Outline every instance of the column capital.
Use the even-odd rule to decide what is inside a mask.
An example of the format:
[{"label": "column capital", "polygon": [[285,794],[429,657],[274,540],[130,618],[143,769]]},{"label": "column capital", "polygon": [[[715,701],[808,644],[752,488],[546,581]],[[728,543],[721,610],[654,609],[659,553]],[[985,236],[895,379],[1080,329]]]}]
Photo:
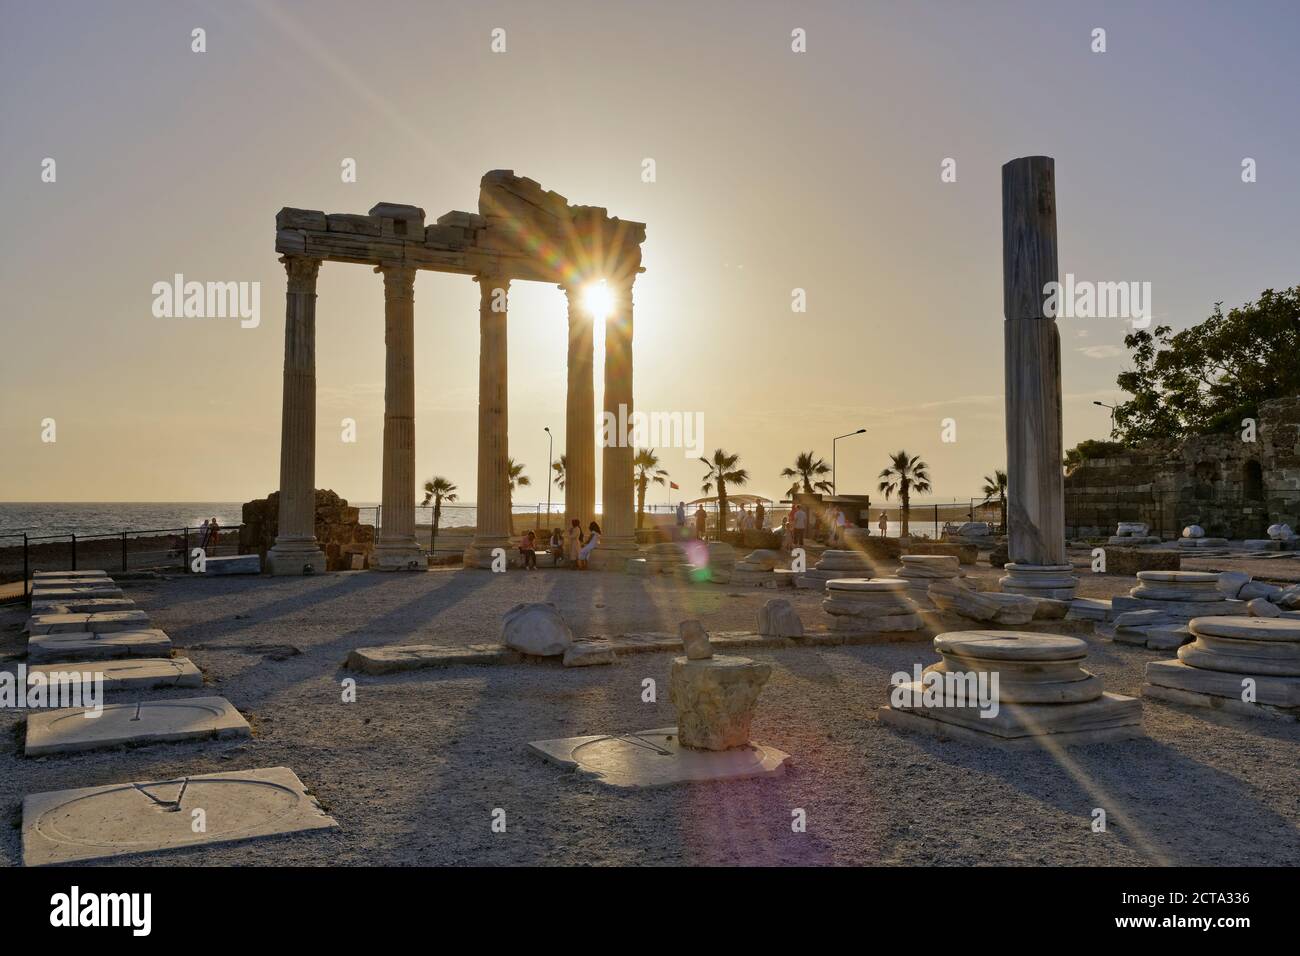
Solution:
[{"label": "column capital", "polygon": [[323,260],[301,256],[286,255],[280,257],[279,261],[284,265],[288,281],[288,292],[315,294],[316,280]]},{"label": "column capital", "polygon": [[413,299],[414,283],[416,268],[408,265],[377,265],[374,271],[383,275],[386,299],[404,300]]}]

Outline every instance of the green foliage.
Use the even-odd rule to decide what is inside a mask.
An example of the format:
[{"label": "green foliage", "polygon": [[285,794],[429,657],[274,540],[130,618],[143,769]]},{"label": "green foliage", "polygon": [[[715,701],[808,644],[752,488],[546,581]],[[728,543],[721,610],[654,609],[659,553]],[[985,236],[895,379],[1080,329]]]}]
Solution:
[{"label": "green foliage", "polygon": [[1085,460],[1112,457],[1126,451],[1126,446],[1121,442],[1093,439],[1089,439],[1081,442],[1073,448],[1067,450],[1064,457],[1064,465],[1067,471],[1071,471]]},{"label": "green foliage", "polygon": [[1300,392],[1300,287],[1280,291],[1265,290],[1257,300],[1224,313],[1217,302],[1212,315],[1202,323],[1175,334],[1170,326],[1136,330],[1125,336],[1125,344],[1132,353],[1133,369],[1120,374],[1116,383],[1133,397],[1117,406],[1113,436],[1127,444],[1239,429],[1244,417],[1257,417],[1260,403]]}]

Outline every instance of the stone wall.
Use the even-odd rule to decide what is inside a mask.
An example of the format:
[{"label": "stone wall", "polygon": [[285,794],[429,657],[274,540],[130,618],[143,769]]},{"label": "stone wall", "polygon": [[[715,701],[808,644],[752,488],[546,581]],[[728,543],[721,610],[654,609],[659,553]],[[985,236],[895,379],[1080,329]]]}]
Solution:
[{"label": "stone wall", "polygon": [[[353,555],[361,555],[361,567],[368,567],[375,540],[375,527],[359,523],[359,511],[331,490],[317,489],[315,493],[315,536],[327,559],[326,571],[353,569]],[[265,565],[266,553],[273,546],[278,532],[279,491],[266,498],[244,503],[242,510],[243,525],[240,535],[240,553],[259,553]]]},{"label": "stone wall", "polygon": [[1153,535],[1175,538],[1187,524],[1199,524],[1208,535],[1235,538],[1263,538],[1268,525],[1281,522],[1296,527],[1300,517],[1300,395],[1262,403],[1254,442],[1243,441],[1242,428],[1230,433],[1195,437],[1182,441],[1167,440],[1140,446],[1115,457],[1087,460],[1073,469],[1065,479],[1067,537],[1091,537],[1111,535],[1120,521],[1140,521],[1149,524]]}]

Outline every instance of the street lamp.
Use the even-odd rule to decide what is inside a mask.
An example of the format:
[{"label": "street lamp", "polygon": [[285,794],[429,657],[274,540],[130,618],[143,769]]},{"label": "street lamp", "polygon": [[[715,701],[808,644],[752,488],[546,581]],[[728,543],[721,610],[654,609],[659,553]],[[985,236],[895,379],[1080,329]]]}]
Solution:
[{"label": "street lamp", "polygon": [[836,442],[841,439],[867,432],[865,428],[859,428],[858,430],[837,437],[833,439],[832,487],[832,493],[837,495],[836,472],[836,461],[837,453]]},{"label": "street lamp", "polygon": [[553,447],[553,436],[548,426],[544,426],[544,430],[548,435],[548,451],[547,468],[548,480],[547,503],[547,526],[552,528],[553,524],[551,514],[551,493],[554,471],[552,459]]},{"label": "street lamp", "polygon": [[1100,401],[1094,400],[1093,404],[1110,410],[1111,426],[1111,437],[1113,437],[1115,432],[1115,418],[1116,406],[1106,404]]}]

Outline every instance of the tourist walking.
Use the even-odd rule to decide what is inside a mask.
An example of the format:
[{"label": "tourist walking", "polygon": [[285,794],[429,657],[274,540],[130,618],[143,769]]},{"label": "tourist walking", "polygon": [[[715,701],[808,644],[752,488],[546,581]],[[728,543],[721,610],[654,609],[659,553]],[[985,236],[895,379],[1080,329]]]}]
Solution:
[{"label": "tourist walking", "polygon": [[793,546],[801,548],[804,547],[808,521],[808,515],[807,510],[796,503],[792,511],[793,541]]},{"label": "tourist walking", "polygon": [[586,542],[582,547],[578,556],[578,567],[582,570],[587,570],[590,556],[595,549],[599,546],[600,534],[600,526],[593,520],[589,526],[590,534]]}]

